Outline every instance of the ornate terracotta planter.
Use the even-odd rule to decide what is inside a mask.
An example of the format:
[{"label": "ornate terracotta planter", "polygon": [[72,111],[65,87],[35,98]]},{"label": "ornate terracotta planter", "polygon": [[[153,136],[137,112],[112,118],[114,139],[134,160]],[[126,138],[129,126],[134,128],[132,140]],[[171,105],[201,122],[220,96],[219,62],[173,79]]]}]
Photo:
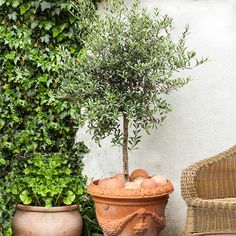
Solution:
[{"label": "ornate terracotta planter", "polygon": [[164,214],[169,194],[174,191],[173,185],[169,182],[161,187],[158,187],[150,189],[126,189],[120,188],[115,189],[101,188],[98,184],[99,179],[88,185],[88,192],[92,197],[95,203],[97,219],[98,219],[99,223],[103,230],[105,236],[157,236],[161,230],[165,227],[165,216]]},{"label": "ornate terracotta planter", "polygon": [[13,230],[15,236],[54,236],[79,236],[81,235],[83,223],[78,209],[78,205],[65,206],[48,208],[43,207],[29,206],[18,204],[16,212],[13,219]]}]

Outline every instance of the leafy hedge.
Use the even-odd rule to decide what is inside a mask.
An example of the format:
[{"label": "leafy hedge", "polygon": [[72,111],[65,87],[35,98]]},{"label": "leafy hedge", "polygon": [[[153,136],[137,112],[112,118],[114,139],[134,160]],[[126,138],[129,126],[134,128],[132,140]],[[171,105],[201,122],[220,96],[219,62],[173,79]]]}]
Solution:
[{"label": "leafy hedge", "polygon": [[[45,0],[0,0],[0,97],[0,235],[12,235],[10,224],[14,207],[14,202],[10,195],[5,194],[8,182],[6,182],[7,174],[15,168],[19,169],[23,167],[27,158],[35,152],[42,153],[69,152],[72,148],[76,131],[75,122],[76,115],[74,107],[66,101],[53,97],[60,83],[58,76],[58,72],[64,56],[61,52],[60,47],[63,46],[75,57],[82,47],[81,38],[87,33],[88,25],[93,19],[96,8],[95,2],[91,0],[66,1],[54,0],[49,1]],[[70,152],[71,158],[81,159],[81,156],[75,156],[77,152]],[[82,143],[79,147],[79,152],[83,153],[84,147]],[[82,172],[82,164],[79,171]],[[90,202],[88,207],[91,208]]]}]

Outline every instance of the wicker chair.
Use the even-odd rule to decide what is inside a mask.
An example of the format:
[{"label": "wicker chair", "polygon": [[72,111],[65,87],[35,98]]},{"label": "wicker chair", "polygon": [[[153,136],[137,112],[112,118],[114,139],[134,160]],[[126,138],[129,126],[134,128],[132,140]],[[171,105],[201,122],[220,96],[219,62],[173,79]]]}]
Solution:
[{"label": "wicker chair", "polygon": [[236,235],[236,146],[234,146],[226,151],[207,159],[198,162],[185,169],[182,174],[181,183],[181,187],[182,195],[188,206],[187,214],[187,218],[185,230],[185,236],[220,234],[232,234]]}]

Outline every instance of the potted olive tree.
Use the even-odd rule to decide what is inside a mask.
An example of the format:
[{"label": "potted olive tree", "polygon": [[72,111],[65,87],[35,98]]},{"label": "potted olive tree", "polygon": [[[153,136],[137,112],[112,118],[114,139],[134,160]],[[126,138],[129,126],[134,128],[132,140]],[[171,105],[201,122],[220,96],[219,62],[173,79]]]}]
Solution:
[{"label": "potted olive tree", "polygon": [[[163,95],[167,95],[188,83],[190,78],[176,75],[179,72],[203,64],[207,59],[197,59],[194,51],[188,50],[185,43],[188,32],[188,26],[177,40],[173,40],[173,19],[167,15],[161,16],[157,8],[151,15],[145,10],[139,11],[139,1],[135,1],[130,9],[121,4],[116,4],[95,22],[85,43],[85,49],[78,60],[74,60],[68,56],[61,74],[63,82],[61,89],[61,94],[72,102],[76,103],[83,107],[80,111],[87,121],[88,128],[93,134],[94,138],[97,142],[110,135],[113,143],[121,146],[123,150],[123,166],[124,182],[129,182],[133,174],[129,175],[128,152],[141,141],[141,130],[149,131],[163,122],[167,113],[171,110],[171,106],[165,99]],[[96,204],[97,217],[106,236],[121,235],[157,235],[165,225],[164,212],[169,193],[173,191],[173,185],[168,181],[151,188],[142,188],[131,186],[124,188],[123,184],[112,178],[93,182],[87,189],[92,196]]]}]

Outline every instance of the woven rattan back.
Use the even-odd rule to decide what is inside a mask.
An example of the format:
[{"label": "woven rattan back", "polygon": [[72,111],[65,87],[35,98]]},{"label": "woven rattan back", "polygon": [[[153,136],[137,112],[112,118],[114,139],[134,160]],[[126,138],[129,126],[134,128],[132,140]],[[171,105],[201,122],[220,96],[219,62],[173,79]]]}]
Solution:
[{"label": "woven rattan back", "polygon": [[236,197],[236,148],[234,147],[227,151],[216,156],[215,156],[208,160],[208,163],[206,163],[206,167],[202,168],[199,172],[196,178],[194,183],[195,187],[198,197],[210,199],[217,198]]}]

